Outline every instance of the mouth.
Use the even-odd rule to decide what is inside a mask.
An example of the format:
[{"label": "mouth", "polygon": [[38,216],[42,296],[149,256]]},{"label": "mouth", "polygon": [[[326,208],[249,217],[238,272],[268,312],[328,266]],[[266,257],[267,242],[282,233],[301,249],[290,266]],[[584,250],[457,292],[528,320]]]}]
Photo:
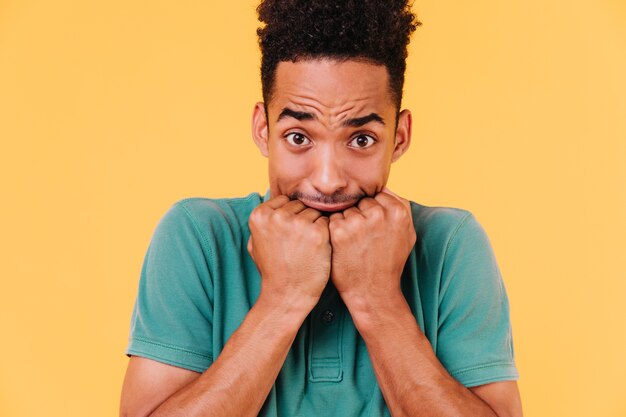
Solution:
[{"label": "mouth", "polygon": [[303,200],[299,200],[303,203],[308,207],[315,209],[324,213],[332,213],[342,211],[346,209],[355,205],[357,201],[350,201],[344,202],[337,204],[328,204],[319,202]]}]

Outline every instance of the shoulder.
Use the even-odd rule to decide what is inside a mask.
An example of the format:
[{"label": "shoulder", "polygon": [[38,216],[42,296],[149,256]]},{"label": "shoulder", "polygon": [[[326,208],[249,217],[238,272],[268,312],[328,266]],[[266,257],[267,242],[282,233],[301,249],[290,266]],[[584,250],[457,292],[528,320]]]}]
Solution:
[{"label": "shoulder", "polygon": [[186,198],[176,201],[165,214],[161,220],[161,224],[165,223],[180,224],[190,223],[196,227],[200,233],[206,232],[207,227],[212,228],[225,226],[228,227],[238,227],[245,226],[252,210],[262,202],[262,196],[257,193],[252,193],[244,197],[230,198],[212,198],[198,197]]},{"label": "shoulder", "polygon": [[462,257],[473,257],[478,254],[493,261],[493,250],[486,232],[473,213],[465,209],[450,207],[432,207],[413,202],[411,203],[414,225],[420,248],[431,256],[438,254],[441,260]]},{"label": "shoulder", "polygon": [[173,208],[178,208],[193,219],[221,217],[225,218],[240,217],[248,217],[251,211],[262,202],[262,196],[257,193],[252,193],[244,197],[228,198],[213,198],[195,197],[182,199],[174,203]]},{"label": "shoulder", "polygon": [[472,213],[465,209],[450,207],[428,206],[411,201],[411,206],[414,226],[418,236],[432,241],[449,242],[462,229],[474,226],[477,222]]},{"label": "shoulder", "polygon": [[202,198],[198,197],[181,199],[175,202],[160,219],[151,241],[151,246],[164,248],[181,247],[191,248],[197,246],[202,247],[206,255],[212,258],[214,254],[213,247],[219,244],[223,245],[239,245],[248,232],[248,219],[251,211],[262,202],[262,197],[257,193],[252,193],[247,196],[238,198]]}]

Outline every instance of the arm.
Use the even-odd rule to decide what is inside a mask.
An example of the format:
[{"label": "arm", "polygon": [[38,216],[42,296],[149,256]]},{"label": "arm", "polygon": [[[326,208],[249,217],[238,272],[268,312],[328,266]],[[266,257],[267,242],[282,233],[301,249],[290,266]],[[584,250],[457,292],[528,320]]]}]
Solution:
[{"label": "arm", "polygon": [[347,304],[359,332],[365,340],[379,385],[391,413],[395,417],[408,416],[479,416],[518,417],[522,416],[521,402],[515,381],[498,382],[468,389],[455,380],[441,364],[435,355],[427,339],[418,326],[401,292],[394,299],[378,305],[353,298]]},{"label": "arm", "polygon": [[218,359],[200,376],[196,373],[134,356],[129,365],[123,389],[120,416],[135,416],[257,416],[277,376],[300,326],[308,313],[308,307],[299,305],[296,300],[287,301],[273,300],[262,295],[246,317],[241,325],[228,341]]},{"label": "arm", "polygon": [[[314,209],[307,209],[300,201],[290,202],[287,197],[282,196],[261,205],[254,210],[249,219],[251,234],[248,249],[259,270],[261,277],[261,292],[259,298],[240,326],[231,336],[217,358],[201,376],[181,369],[175,370],[162,364],[157,365],[147,359],[139,361],[131,360],[122,395],[121,416],[253,416],[258,414],[279,372],[301,324],[317,302],[327,282],[330,269],[330,248],[327,219]],[[185,248],[174,252],[168,247],[160,251],[155,249],[154,258],[162,259],[165,265],[173,253],[186,257]],[[157,269],[145,275],[154,280],[153,286],[161,285],[164,277],[157,273]],[[181,328],[185,323],[185,317],[179,315],[166,329]],[[166,277],[170,282],[183,282],[186,274],[183,272]],[[160,233],[159,241],[170,235],[176,236],[178,228],[173,226],[168,233]]]},{"label": "arm", "polygon": [[[330,229],[333,252],[331,277],[351,314],[356,327],[366,343],[378,382],[386,402],[393,416],[521,416],[521,409],[516,383],[512,382],[487,384],[470,390],[453,378],[433,351],[428,340],[419,327],[401,291],[400,284],[404,264],[416,240],[409,203],[386,191],[371,199],[363,199],[358,206],[331,216]],[[449,365],[458,366],[473,348],[468,344],[477,333],[461,332],[465,338],[451,338],[453,330],[443,329],[439,341],[445,339],[446,344],[441,346]],[[474,304],[466,302],[463,311],[450,302],[443,316],[448,327],[472,329],[471,319],[460,324],[454,317],[463,320],[464,315]],[[465,288],[453,292],[466,301],[473,300],[473,294]],[[481,276],[479,271],[464,270],[462,276]],[[482,299],[476,299],[481,306],[475,312],[490,306]],[[383,252],[388,256],[370,256]],[[448,286],[447,300],[451,291]]]}]

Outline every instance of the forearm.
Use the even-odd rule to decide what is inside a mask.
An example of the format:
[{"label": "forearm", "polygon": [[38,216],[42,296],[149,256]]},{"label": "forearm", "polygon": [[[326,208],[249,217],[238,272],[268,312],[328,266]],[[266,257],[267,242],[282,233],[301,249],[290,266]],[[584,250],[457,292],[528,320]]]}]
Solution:
[{"label": "forearm", "polygon": [[261,296],[248,314],[239,328],[232,334],[218,358],[199,378],[176,393],[160,405],[150,416],[154,417],[175,416],[256,416],[261,408],[279,372],[298,331],[308,312],[300,306],[288,307]]},{"label": "forearm", "polygon": [[378,382],[388,407],[393,417],[415,416],[496,416],[493,410],[481,399],[453,378],[438,360],[427,338],[419,328],[403,295],[399,294],[394,300],[387,300],[384,305],[376,306],[357,301],[349,306],[356,326],[365,341]]}]

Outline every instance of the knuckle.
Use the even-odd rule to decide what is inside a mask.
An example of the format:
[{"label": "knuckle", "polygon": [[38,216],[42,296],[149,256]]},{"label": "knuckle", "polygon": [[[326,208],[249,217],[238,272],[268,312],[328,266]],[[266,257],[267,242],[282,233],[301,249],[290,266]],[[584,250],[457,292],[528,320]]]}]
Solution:
[{"label": "knuckle", "polygon": [[328,231],[326,230],[318,229],[313,233],[311,233],[311,237],[313,241],[316,246],[319,246],[327,244],[329,240],[328,235]]},{"label": "knuckle", "polygon": [[385,211],[383,207],[379,205],[375,206],[373,206],[370,210],[370,215],[374,218],[378,219],[384,217]]},{"label": "knuckle", "polygon": [[308,227],[308,226],[312,224],[308,219],[302,216],[297,216],[291,220],[293,226],[299,229],[304,229]]},{"label": "knuckle", "polygon": [[332,241],[337,242],[341,242],[345,239],[348,234],[346,228],[345,222],[340,222],[334,221],[336,222],[331,222],[329,229],[330,233],[330,237]]},{"label": "knuckle", "polygon": [[249,217],[249,223],[255,224],[261,222],[263,217],[264,217],[267,209],[268,208],[261,205],[261,206],[256,207],[251,213]]},{"label": "knuckle", "polygon": [[273,212],[273,217],[278,220],[281,221],[285,221],[289,216],[289,212],[280,209]]},{"label": "knuckle", "polygon": [[405,220],[408,218],[408,213],[406,209],[403,205],[397,204],[396,204],[390,209],[393,216],[398,219]]},{"label": "knuckle", "polygon": [[340,245],[344,243],[348,240],[348,233],[344,230],[346,229],[339,229],[332,234],[331,237],[332,242],[338,245]]}]

